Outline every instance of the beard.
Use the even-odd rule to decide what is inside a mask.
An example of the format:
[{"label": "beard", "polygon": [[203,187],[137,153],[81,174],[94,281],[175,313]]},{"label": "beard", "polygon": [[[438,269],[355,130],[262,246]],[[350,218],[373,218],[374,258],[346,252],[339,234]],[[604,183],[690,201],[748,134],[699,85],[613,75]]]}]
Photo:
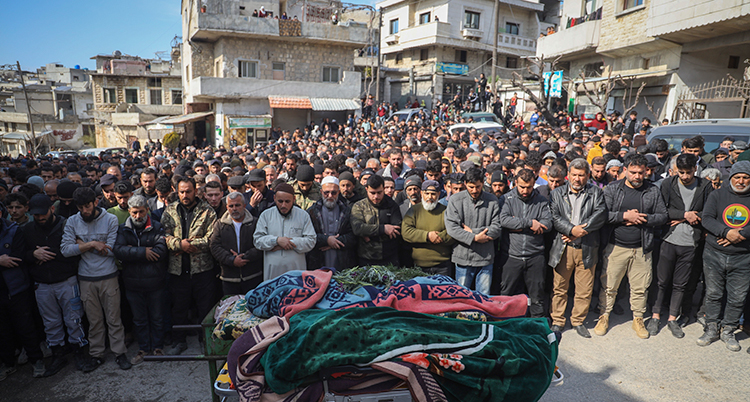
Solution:
[{"label": "beard", "polygon": [[97,209],[99,208],[95,208],[92,212],[92,213],[88,215],[83,215],[85,214],[81,213],[81,216],[84,222],[89,223],[95,220],[97,216]]},{"label": "beard", "polygon": [[745,194],[749,192],[750,192],[750,186],[746,186],[742,189],[740,189],[730,182],[730,184],[732,191],[738,194]]},{"label": "beard", "polygon": [[149,218],[145,216],[137,219],[133,219],[131,216],[131,220],[132,222],[134,227],[139,230],[144,228],[146,225],[148,219]]},{"label": "beard", "polygon": [[43,222],[38,221],[40,220],[36,220],[37,224],[42,228],[45,229],[49,229],[53,225],[55,221],[54,214],[50,214],[49,218],[48,218]]},{"label": "beard", "polygon": [[422,200],[421,203],[424,209],[429,212],[430,211],[434,210],[437,206],[438,202],[427,202],[424,200]]},{"label": "beard", "polygon": [[334,209],[336,205],[336,201],[334,200],[325,200],[324,199],[323,204],[327,209],[332,210]]},{"label": "beard", "polygon": [[571,188],[572,188],[576,191],[581,191],[585,186],[585,184],[579,185],[577,185],[572,182],[570,184]]},{"label": "beard", "polygon": [[231,212],[230,215],[233,220],[238,222],[243,220],[244,216],[245,216],[244,211],[237,211],[235,212]]}]

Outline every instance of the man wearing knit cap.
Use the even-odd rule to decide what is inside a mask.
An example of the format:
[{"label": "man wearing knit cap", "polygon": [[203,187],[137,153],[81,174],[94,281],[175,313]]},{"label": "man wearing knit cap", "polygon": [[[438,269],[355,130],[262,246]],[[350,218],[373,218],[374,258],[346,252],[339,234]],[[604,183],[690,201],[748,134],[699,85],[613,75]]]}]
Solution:
[{"label": "man wearing knit cap", "polygon": [[[738,352],[741,348],[734,335],[739,323],[750,284],[750,227],[747,222],[750,218],[750,161],[740,161],[731,166],[729,182],[709,195],[703,211],[702,224],[708,233],[703,258],[706,293],[705,299],[706,325],[704,333],[697,341],[698,346],[705,346],[719,339],[725,342],[727,349]],[[726,293],[726,304],[721,322],[722,298]]]},{"label": "man wearing knit cap", "polygon": [[339,175],[340,198],[346,205],[350,209],[356,202],[364,198],[356,190],[356,181],[352,173],[348,172],[344,172]]},{"label": "man wearing knit cap", "polygon": [[274,199],[277,208],[270,208],[261,213],[253,238],[257,249],[264,251],[264,280],[273,279],[289,271],[296,270],[303,270],[307,269],[305,254],[314,248],[316,241],[316,234],[309,215],[299,207],[294,204],[294,188],[285,182],[276,185]]},{"label": "man wearing knit cap", "polygon": [[357,241],[351,229],[350,216],[350,209],[340,197],[339,180],[333,176],[328,176],[322,179],[322,199],[317,201],[308,211],[316,234],[316,241],[315,248],[307,254],[307,269],[317,269],[321,267],[334,267],[338,270],[350,268],[356,264],[356,249]]},{"label": "man wearing knit cap", "polygon": [[315,177],[315,173],[314,168],[308,165],[302,165],[297,168],[296,181],[293,185],[296,205],[305,210],[309,209],[315,202],[321,199],[320,185],[314,181]]},{"label": "man wearing knit cap", "polygon": [[81,184],[67,181],[60,184],[57,189],[58,201],[54,203],[54,212],[56,215],[67,219],[69,217],[79,212],[73,201],[73,193]]},{"label": "man wearing knit cap", "polygon": [[420,203],[413,205],[406,213],[403,219],[402,226],[403,239],[412,245],[412,257],[415,264],[428,274],[439,274],[449,276],[453,275],[453,265],[450,260],[454,241],[447,233],[444,217],[446,206],[437,202],[440,189],[440,185],[437,181],[427,180],[421,185],[421,199]]},{"label": "man wearing knit cap", "polygon": [[406,199],[400,204],[400,210],[403,217],[406,213],[412,206],[421,202],[421,192],[422,180],[417,176],[413,175],[408,177],[405,182],[405,186],[404,187],[406,195]]},{"label": "man wearing knit cap", "polygon": [[262,212],[269,208],[274,206],[274,199],[273,201],[274,192],[267,185],[267,177],[266,170],[262,169],[253,169],[246,175],[246,180],[252,190],[252,194],[248,202],[246,207],[255,218],[259,217]]}]

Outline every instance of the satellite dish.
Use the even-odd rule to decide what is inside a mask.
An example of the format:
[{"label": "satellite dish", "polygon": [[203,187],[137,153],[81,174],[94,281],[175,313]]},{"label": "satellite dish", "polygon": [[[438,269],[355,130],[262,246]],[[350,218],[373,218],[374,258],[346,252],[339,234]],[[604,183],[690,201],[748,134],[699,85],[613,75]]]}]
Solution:
[{"label": "satellite dish", "polygon": [[118,50],[117,50],[113,52],[113,56],[117,57],[121,57],[122,53]]}]

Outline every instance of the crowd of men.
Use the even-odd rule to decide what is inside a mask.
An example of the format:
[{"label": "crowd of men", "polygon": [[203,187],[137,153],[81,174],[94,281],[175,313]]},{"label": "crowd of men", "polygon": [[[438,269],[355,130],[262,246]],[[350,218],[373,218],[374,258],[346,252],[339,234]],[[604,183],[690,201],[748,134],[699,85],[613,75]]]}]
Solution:
[{"label": "crowd of men", "polygon": [[[419,267],[427,273],[450,276],[462,285],[488,295],[529,295],[531,317],[549,317],[552,331],[564,331],[568,319],[577,335],[591,337],[584,323],[593,299],[599,316],[593,332],[603,337],[608,331],[610,314],[623,314],[617,302],[628,292],[634,333],[643,339],[657,335],[664,326],[677,338],[685,337],[682,327],[697,319],[705,327],[699,346],[722,340],[731,351],[741,350],[734,335],[747,313],[746,298],[750,284],[750,163],[747,143],[726,138],[719,149],[706,152],[702,137],[688,138],[672,151],[664,140],[646,143],[647,119],[596,116],[600,122],[586,127],[561,112],[555,128],[539,119],[529,128],[514,126],[491,137],[474,129],[451,133],[446,128],[462,118],[444,114],[438,103],[430,115],[419,114],[410,122],[378,118],[350,119],[343,126],[333,122],[280,133],[277,140],[254,147],[161,149],[92,157],[0,157],[0,239],[0,381],[14,371],[19,359],[32,362],[34,378],[54,375],[66,365],[71,352],[77,369],[88,373],[105,362],[106,342],[121,370],[143,362],[147,355],[179,354],[187,350],[186,333],[171,328],[203,319],[222,295],[243,294],[288,271],[375,265]],[[138,353],[128,357],[127,346],[131,336],[138,345]],[[52,355],[45,364],[43,346],[48,346]],[[572,313],[566,318],[569,295],[573,299]]]}]

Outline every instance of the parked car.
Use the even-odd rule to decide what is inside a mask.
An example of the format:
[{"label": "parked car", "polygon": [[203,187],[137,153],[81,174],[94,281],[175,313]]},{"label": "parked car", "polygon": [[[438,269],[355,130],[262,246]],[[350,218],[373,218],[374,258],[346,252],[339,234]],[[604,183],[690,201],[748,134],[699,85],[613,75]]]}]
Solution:
[{"label": "parked car", "polygon": [[389,117],[388,121],[393,121],[396,116],[399,122],[404,121],[408,123],[415,119],[417,115],[420,111],[423,111],[425,116],[430,119],[431,114],[427,109],[421,108],[411,108],[409,109],[403,109],[396,112]]},{"label": "parked car", "polygon": [[64,150],[66,151],[49,151],[44,155],[52,158],[56,158],[61,160],[66,158],[73,157],[77,155],[77,151],[68,150]]},{"label": "parked car", "polygon": [[94,156],[99,157],[103,153],[111,155],[117,153],[124,155],[128,153],[127,148],[123,147],[107,147],[103,148],[91,148],[80,150],[79,154],[83,156]]},{"label": "parked car", "polygon": [[500,123],[500,122],[496,115],[492,113],[486,112],[472,112],[468,113],[463,113],[461,117],[467,120],[471,119],[475,122],[491,122]]},{"label": "parked car", "polygon": [[502,124],[493,122],[482,121],[474,123],[461,123],[455,124],[449,127],[448,130],[451,136],[456,132],[468,132],[469,129],[474,128],[480,133],[486,134],[492,136],[495,134],[503,132],[504,128]]},{"label": "parked car", "polygon": [[705,145],[704,148],[706,152],[711,152],[717,149],[725,137],[729,136],[733,137],[735,141],[744,141],[750,143],[750,118],[742,119],[708,119],[679,121],[666,126],[655,127],[647,138],[649,143],[658,138],[666,140],[670,148],[680,152],[682,140],[700,135],[704,138]]}]

